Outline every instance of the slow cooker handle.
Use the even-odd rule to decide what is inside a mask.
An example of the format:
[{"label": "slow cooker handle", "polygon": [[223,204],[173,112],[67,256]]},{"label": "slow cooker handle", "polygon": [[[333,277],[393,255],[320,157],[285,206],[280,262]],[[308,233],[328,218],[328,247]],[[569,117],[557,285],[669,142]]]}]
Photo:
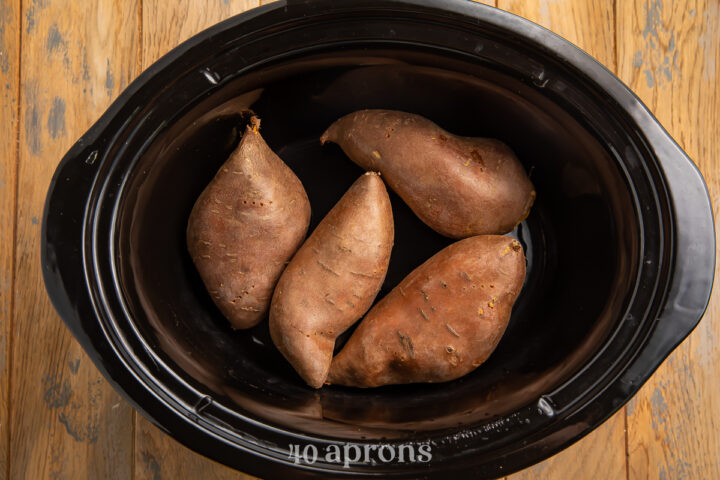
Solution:
[{"label": "slow cooker handle", "polygon": [[692,331],[698,324],[707,307],[712,289],[715,269],[716,251],[714,218],[708,190],[701,173],[695,164],[658,123],[658,136],[652,144],[662,166],[674,213],[673,228],[674,247],[669,285],[664,304],[655,322],[655,326],[638,356],[624,376],[628,380],[646,378]]},{"label": "slow cooker handle", "polygon": [[42,226],[42,243],[41,250],[44,280],[49,297],[56,310],[76,338],[86,347],[89,341],[81,325],[83,316],[81,312],[88,309],[90,302],[83,266],[83,228],[67,228],[68,224],[74,225],[83,223],[87,202],[104,150],[95,145],[85,141],[87,134],[78,140],[64,156],[56,170],[49,187],[44,208]]}]

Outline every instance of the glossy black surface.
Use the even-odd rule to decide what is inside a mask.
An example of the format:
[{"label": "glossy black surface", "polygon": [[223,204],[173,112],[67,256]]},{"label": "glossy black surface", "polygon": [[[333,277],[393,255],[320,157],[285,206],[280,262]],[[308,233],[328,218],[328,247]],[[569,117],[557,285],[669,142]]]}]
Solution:
[{"label": "glossy black surface", "polygon": [[[141,75],[63,159],[49,192],[44,221],[43,259],[46,284],[56,307],[106,377],[152,420],[187,445],[219,461],[259,476],[316,474],[415,477],[439,477],[449,470],[484,477],[503,475],[540,460],[583,436],[626,402],[664,358],[695,327],[708,301],[714,267],[714,231],[707,191],[696,168],[626,87],[596,62],[560,38],[515,16],[468,2],[401,1],[333,2],[277,3],[228,20],[181,45]],[[184,247],[184,228],[195,199],[236,144],[241,110],[250,107],[262,118],[262,135],[304,182],[313,208],[312,229],[361,172],[333,145],[321,147],[316,139],[335,118],[360,108],[391,108],[421,113],[455,134],[500,138],[511,146],[529,171],[539,196],[530,217],[513,234],[525,245],[529,275],[504,339],[489,361],[467,377],[446,384],[397,386],[370,390],[330,387],[315,391],[305,386],[270,343],[266,323],[246,332],[233,332],[206,294]],[[293,466],[287,451],[290,443],[341,443],[431,443],[434,452],[431,464],[352,464],[350,468],[320,461],[311,466]],[[392,195],[397,237],[382,296],[416,266],[450,242],[424,226],[396,196]]]}]

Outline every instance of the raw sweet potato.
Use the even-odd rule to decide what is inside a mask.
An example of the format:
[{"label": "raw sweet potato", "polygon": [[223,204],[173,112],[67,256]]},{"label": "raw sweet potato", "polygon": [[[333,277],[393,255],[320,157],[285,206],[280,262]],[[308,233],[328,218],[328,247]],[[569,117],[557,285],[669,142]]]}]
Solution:
[{"label": "raw sweet potato", "polygon": [[461,137],[450,134],[429,120],[415,114],[386,110],[362,110],[345,116],[333,123],[321,137],[322,144],[329,141],[339,144],[352,161],[367,170],[379,171],[388,185],[406,202],[419,218],[438,233],[453,238],[462,238],[483,234],[499,234],[509,232],[528,216],[535,197],[535,191],[523,167],[509,148],[497,139]]},{"label": "raw sweet potato", "polygon": [[377,173],[367,173],[355,182],[321,222],[293,258],[280,278],[274,294],[270,311],[270,332],[275,345],[308,384],[318,389],[324,384],[331,361],[336,338],[359,319],[371,306],[384,280],[388,266],[394,237],[394,230],[391,204],[385,187]]},{"label": "raw sweet potato", "polygon": [[328,379],[329,383],[360,387],[372,387],[390,384],[449,381],[467,374],[485,361],[496,347],[507,326],[513,305],[522,287],[526,270],[524,254],[521,244],[510,237],[490,235],[467,238],[446,247],[412,272],[369,312],[332,363]]},{"label": "raw sweet potato", "polygon": [[292,171],[268,146],[259,133],[259,119],[253,116],[238,146],[197,200],[190,215],[187,230],[187,247],[207,289],[218,307],[235,329],[251,328],[266,316],[274,288],[285,266],[305,238],[310,221],[310,204],[302,184]]}]

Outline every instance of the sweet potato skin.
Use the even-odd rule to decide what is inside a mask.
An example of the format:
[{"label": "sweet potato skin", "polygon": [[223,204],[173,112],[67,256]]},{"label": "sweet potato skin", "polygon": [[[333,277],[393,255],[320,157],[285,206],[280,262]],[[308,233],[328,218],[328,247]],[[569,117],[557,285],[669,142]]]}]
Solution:
[{"label": "sweet potato skin", "polygon": [[358,179],[321,222],[298,251],[283,273],[274,293],[270,313],[270,333],[275,345],[310,387],[320,388],[325,382],[331,361],[336,338],[365,314],[372,304],[384,280],[388,267],[394,236],[394,230],[391,204],[383,182],[377,174],[367,173]]},{"label": "sweet potato skin", "polygon": [[305,238],[310,220],[310,204],[303,186],[295,174],[268,146],[259,133],[259,120],[253,117],[252,124],[248,126],[238,146],[197,200],[189,217],[186,235],[187,246],[193,261],[206,287],[219,309],[235,329],[245,329],[255,326],[267,315],[274,287],[287,263]]},{"label": "sweet potato skin", "polygon": [[328,379],[328,383],[359,387],[375,387],[380,385],[449,381],[467,374],[485,361],[497,346],[507,326],[513,305],[523,285],[526,267],[522,246],[514,239],[503,236],[490,235],[467,238],[446,247],[412,272],[368,313],[343,348],[333,360]]},{"label": "sweet potato skin", "polygon": [[508,233],[527,217],[535,198],[535,191],[523,167],[509,147],[496,139],[461,137],[450,134],[429,120],[416,114],[387,110],[361,110],[342,117],[332,124],[321,137],[322,144],[330,141],[339,145],[352,161],[367,170],[379,171],[388,185],[406,202],[419,218],[438,233],[453,238],[464,238],[475,235]]}]

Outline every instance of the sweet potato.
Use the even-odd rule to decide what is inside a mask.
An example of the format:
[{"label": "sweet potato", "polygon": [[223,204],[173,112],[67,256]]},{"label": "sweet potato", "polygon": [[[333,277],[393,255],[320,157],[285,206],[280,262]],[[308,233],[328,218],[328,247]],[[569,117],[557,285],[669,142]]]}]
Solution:
[{"label": "sweet potato", "polygon": [[526,270],[524,254],[521,244],[510,237],[491,235],[467,238],[446,247],[413,271],[369,312],[332,363],[328,383],[359,387],[372,387],[390,384],[449,381],[467,374],[485,361],[496,347],[507,326],[513,305],[522,287]]},{"label": "sweet potato", "polygon": [[330,141],[338,144],[353,162],[367,170],[379,171],[388,185],[406,202],[419,218],[438,233],[453,238],[462,238],[483,234],[499,234],[509,232],[528,216],[535,197],[535,191],[523,167],[509,147],[496,139],[461,137],[450,134],[429,120],[415,114],[385,110],[363,110],[345,116],[333,123],[321,137],[322,144]]},{"label": "sweet potato", "polygon": [[268,146],[259,133],[260,120],[253,116],[238,146],[197,200],[190,215],[187,228],[187,246],[196,267],[207,289],[220,310],[234,328],[243,329],[253,327],[267,315],[274,287],[286,264],[299,247],[306,235],[310,218],[310,204],[302,184],[292,171]]},{"label": "sweet potato", "polygon": [[319,388],[324,384],[330,364],[336,338],[359,319],[371,306],[383,282],[388,267],[394,234],[391,204],[384,185],[377,173],[367,173],[356,181],[320,223],[293,258],[280,278],[274,294],[270,311],[270,332],[274,343],[309,386]]}]

